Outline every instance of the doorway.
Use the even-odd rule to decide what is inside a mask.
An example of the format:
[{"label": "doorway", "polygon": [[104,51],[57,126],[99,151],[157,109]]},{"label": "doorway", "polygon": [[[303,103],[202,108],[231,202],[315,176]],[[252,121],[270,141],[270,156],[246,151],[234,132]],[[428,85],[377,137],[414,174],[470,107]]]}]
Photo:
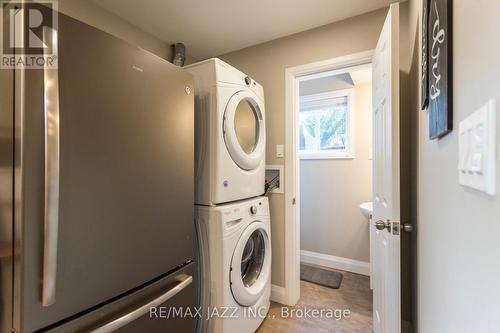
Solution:
[{"label": "doorway", "polygon": [[285,236],[285,289],[287,305],[295,305],[300,299],[300,209],[301,205],[300,188],[299,138],[300,100],[300,81],[302,77],[328,72],[330,75],[344,73],[345,69],[372,63],[373,69],[373,100],[373,208],[371,216],[374,222],[370,226],[374,233],[373,260],[373,332],[378,333],[398,333],[402,331],[401,267],[401,234],[412,231],[411,224],[401,220],[400,207],[401,196],[400,191],[400,111],[401,103],[399,49],[399,6],[396,2],[390,7],[375,50],[369,51],[286,69],[286,147],[287,155],[285,165],[285,183],[287,190],[285,194],[285,219],[286,223]]},{"label": "doorway", "polygon": [[[356,105],[354,85],[349,72],[371,70],[373,51],[367,51],[350,55],[286,69],[286,142],[285,187],[290,190],[285,192],[286,207],[285,218],[287,222],[285,247],[287,255],[285,259],[285,279],[287,304],[296,304],[300,296],[300,262],[309,260],[309,263],[327,267],[333,257],[335,257],[337,264],[344,265],[336,267],[345,269],[350,267],[358,272],[369,272],[369,264],[357,265],[361,261],[341,260],[342,256],[331,256],[318,255],[313,251],[301,252],[301,223],[302,211],[301,166],[311,162],[327,161],[332,162],[344,162],[355,159],[362,151],[356,151],[356,126],[348,126],[356,123],[356,113],[348,110]],[[327,138],[322,139],[321,135],[316,135],[317,131],[321,132],[320,117],[329,118],[320,111],[305,111],[312,110],[321,103],[341,103],[344,111],[330,115],[333,119],[337,117],[344,120],[332,134]],[[315,94],[306,94],[314,91],[314,87],[318,82],[331,80],[335,77],[338,81],[339,77],[344,77],[344,83],[341,88]],[[370,157],[370,150],[367,146],[363,154],[367,161]],[[312,173],[314,176],[316,170],[313,165]],[[345,85],[346,78],[351,85]]]},{"label": "doorway", "polygon": [[[299,193],[300,201],[300,224],[301,270],[310,271],[309,265],[350,272],[370,277],[369,216],[362,213],[360,205],[371,202],[372,194],[372,75],[371,63],[344,68],[332,74],[328,71],[299,77],[298,155],[300,189]],[[339,272],[331,277],[340,284],[343,273]],[[311,279],[302,272],[302,279]],[[319,277],[326,274],[315,274]]]},{"label": "doorway", "polygon": [[300,216],[300,281],[301,302],[313,307],[333,300],[340,310],[349,310],[357,319],[352,328],[348,330],[346,321],[331,323],[331,327],[353,332],[370,332],[372,324],[372,306],[369,214],[364,215],[359,206],[372,201],[372,67],[369,63],[307,75],[299,77],[299,116],[297,120],[298,167]]}]

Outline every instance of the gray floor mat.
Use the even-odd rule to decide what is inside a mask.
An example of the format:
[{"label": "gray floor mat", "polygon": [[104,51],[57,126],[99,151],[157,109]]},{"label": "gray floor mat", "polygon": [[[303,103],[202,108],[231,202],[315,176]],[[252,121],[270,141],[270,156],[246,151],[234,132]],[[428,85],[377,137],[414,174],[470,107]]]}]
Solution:
[{"label": "gray floor mat", "polygon": [[317,284],[335,289],[337,289],[340,287],[343,277],[342,273],[335,271],[327,270],[312,266],[301,264],[300,273],[300,279],[306,281],[311,282]]}]

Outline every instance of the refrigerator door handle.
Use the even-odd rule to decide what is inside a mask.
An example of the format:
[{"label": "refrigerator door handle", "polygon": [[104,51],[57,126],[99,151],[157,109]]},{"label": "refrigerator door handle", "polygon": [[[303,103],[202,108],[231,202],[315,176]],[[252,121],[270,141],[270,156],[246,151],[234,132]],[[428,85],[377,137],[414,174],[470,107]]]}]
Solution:
[{"label": "refrigerator door handle", "polygon": [[[58,244],[59,192],[59,166],[60,162],[59,115],[59,90],[58,73],[57,69],[44,67],[43,71],[44,91],[44,111],[45,169],[44,213],[43,277],[42,280],[42,306],[46,307],[55,303],[56,299],[57,248]],[[44,26],[43,31],[43,37],[44,41],[51,41],[57,38],[57,31]],[[57,45],[57,39],[52,45]]]},{"label": "refrigerator door handle", "polygon": [[145,304],[129,313],[110,322],[94,330],[90,331],[90,333],[109,333],[114,331],[128,324],[141,317],[149,312],[151,308],[157,307],[164,303],[173,297],[192,283],[193,279],[191,275],[182,274],[176,278],[180,281],[172,288],[157,298]]}]

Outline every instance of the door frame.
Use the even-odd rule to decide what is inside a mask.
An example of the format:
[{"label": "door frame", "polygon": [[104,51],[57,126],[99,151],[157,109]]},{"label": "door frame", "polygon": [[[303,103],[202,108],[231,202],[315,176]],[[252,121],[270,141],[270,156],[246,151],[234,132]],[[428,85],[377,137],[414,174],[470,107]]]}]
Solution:
[{"label": "door frame", "polygon": [[286,153],[285,164],[285,287],[283,301],[286,305],[295,305],[300,297],[300,173],[299,154],[297,141],[299,110],[299,78],[314,75],[314,79],[329,75],[345,73],[353,67],[371,63],[374,52],[374,49],[365,51],[288,68],[285,69],[285,87],[286,91],[285,98],[285,149]]}]

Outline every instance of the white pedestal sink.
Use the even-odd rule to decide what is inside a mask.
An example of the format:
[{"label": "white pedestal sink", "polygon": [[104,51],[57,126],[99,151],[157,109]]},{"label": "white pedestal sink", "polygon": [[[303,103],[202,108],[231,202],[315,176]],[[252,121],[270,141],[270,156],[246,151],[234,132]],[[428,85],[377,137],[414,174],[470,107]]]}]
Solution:
[{"label": "white pedestal sink", "polygon": [[373,234],[374,230],[371,222],[373,210],[373,203],[371,202],[365,202],[359,205],[359,207],[361,212],[365,217],[368,223],[369,227],[369,238],[370,246],[369,244],[370,252],[370,288],[373,289],[373,284],[372,275],[373,269],[372,265],[373,261],[372,254],[373,256],[373,242],[374,236]]},{"label": "white pedestal sink", "polygon": [[365,202],[359,205],[359,206],[362,213],[366,218],[367,220],[371,219],[371,217],[373,210],[373,203],[371,202]]}]

